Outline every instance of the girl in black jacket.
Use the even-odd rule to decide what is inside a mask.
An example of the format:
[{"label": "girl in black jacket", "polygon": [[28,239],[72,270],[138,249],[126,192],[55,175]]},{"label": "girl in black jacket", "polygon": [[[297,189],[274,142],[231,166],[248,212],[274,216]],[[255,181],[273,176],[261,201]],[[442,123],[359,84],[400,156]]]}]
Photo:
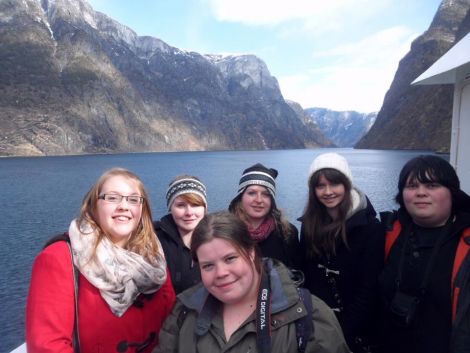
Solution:
[{"label": "girl in black jacket", "polygon": [[162,245],[166,259],[170,272],[172,283],[177,294],[201,281],[199,267],[193,263],[190,253],[190,245],[193,231],[199,222],[207,212],[206,187],[197,177],[188,175],[179,175],[169,185],[166,195],[167,205],[169,213],[153,224],[158,237]]},{"label": "girl in black jacket", "polygon": [[298,231],[295,226],[287,221],[277,207],[275,201],[275,195],[276,191],[275,180],[278,174],[277,170],[272,168],[268,168],[261,164],[257,163],[243,171],[239,184],[237,195],[231,202],[229,206],[229,211],[233,213],[247,225],[251,235],[260,250],[263,257],[270,257],[279,260],[292,269],[299,269],[300,265],[299,256],[299,246]]},{"label": "girl in black jacket", "polygon": [[326,153],[317,157],[311,165],[308,182],[309,188],[309,198],[302,219],[300,242],[304,260],[303,269],[306,279],[306,287],[314,294],[321,298],[335,311],[343,330],[347,342],[353,352],[359,352],[375,340],[375,329],[376,325],[374,317],[378,302],[378,286],[377,279],[383,265],[384,233],[383,228],[376,218],[376,213],[365,194],[353,186],[350,168],[345,158],[335,153]]}]

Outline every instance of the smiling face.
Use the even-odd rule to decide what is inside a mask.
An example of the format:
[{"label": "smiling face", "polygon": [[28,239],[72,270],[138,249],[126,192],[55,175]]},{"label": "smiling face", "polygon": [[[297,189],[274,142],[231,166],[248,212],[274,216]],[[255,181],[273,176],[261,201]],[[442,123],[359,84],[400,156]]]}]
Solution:
[{"label": "smiling face", "polygon": [[251,301],[256,297],[258,289],[259,275],[255,269],[254,262],[255,254],[253,248],[249,255],[249,259],[247,259],[228,241],[219,238],[215,238],[199,246],[196,252],[201,272],[202,281],[207,290],[215,297],[222,302],[226,304],[237,304]]},{"label": "smiling face", "polygon": [[315,195],[319,202],[324,205],[329,213],[333,212],[338,209],[345,196],[345,186],[341,183],[336,183],[330,182],[323,174],[319,178],[318,182],[315,186]]},{"label": "smiling face", "polygon": [[[132,205],[124,197],[120,203],[112,203],[102,199],[97,199],[96,210],[97,222],[105,234],[109,237],[112,242],[121,247],[125,246],[132,233],[137,229],[142,215],[142,204]],[[133,195],[136,196],[142,196],[136,181],[119,175],[117,176],[112,176],[105,181],[101,187],[100,194],[113,194],[127,196]]]},{"label": "smiling face", "polygon": [[188,198],[183,195],[175,198],[170,208],[173,219],[177,226],[179,232],[181,236],[192,233],[199,222],[203,217],[205,213],[205,209],[204,204],[202,200],[197,204],[190,202]]},{"label": "smiling face", "polygon": [[269,192],[266,187],[258,185],[249,185],[243,193],[241,199],[241,205],[244,211],[248,221],[252,224],[259,224],[264,220],[271,210],[272,205],[272,201],[271,196]]},{"label": "smiling face", "polygon": [[437,182],[422,183],[414,178],[408,178],[402,193],[404,206],[416,224],[425,227],[436,227],[443,226],[451,215],[452,205],[452,198],[450,190]]}]

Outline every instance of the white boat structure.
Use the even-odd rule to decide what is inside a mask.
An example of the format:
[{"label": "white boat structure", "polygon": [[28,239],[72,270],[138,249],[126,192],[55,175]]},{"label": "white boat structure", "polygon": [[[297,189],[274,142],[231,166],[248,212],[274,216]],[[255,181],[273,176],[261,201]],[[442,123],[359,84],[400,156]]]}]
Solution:
[{"label": "white boat structure", "polygon": [[470,149],[470,49],[470,33],[469,33],[457,43],[445,54],[440,58],[427,70],[411,83],[415,85],[454,84],[454,90],[451,142],[450,153],[450,162],[456,170],[461,182],[461,189],[470,194],[470,159],[468,156]]}]

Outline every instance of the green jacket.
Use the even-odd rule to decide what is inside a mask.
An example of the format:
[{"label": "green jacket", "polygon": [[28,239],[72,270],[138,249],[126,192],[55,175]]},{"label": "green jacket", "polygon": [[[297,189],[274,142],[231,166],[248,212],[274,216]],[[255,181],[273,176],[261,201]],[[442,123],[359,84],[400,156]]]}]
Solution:
[{"label": "green jacket", "polygon": [[[210,295],[201,283],[181,293],[177,298],[177,302],[171,314],[165,322],[160,332],[159,344],[153,353],[214,353],[219,352],[236,353],[257,352],[256,339],[256,318],[254,313],[235,331],[227,342],[225,337],[220,307],[221,303],[213,300],[206,301]],[[271,344],[273,353],[296,353],[298,349],[295,326],[295,320],[307,314],[305,307],[298,294],[296,287],[290,279],[287,268],[278,261],[270,259],[265,259],[265,268],[270,278],[270,285],[272,293],[271,302]],[[312,295],[313,307],[313,313],[312,318],[314,329],[307,344],[306,353],[345,353],[349,352],[339,324],[332,310],[320,299]],[[208,302],[216,303],[218,307],[211,308]],[[180,314],[184,309],[188,310],[186,315]]]}]

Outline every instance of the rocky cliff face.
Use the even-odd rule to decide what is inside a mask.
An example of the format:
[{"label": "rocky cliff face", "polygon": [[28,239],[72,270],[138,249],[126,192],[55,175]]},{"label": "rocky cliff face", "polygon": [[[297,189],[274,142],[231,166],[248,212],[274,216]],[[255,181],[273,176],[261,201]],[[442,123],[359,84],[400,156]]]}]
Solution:
[{"label": "rocky cliff face", "polygon": [[[336,147],[338,146],[327,134],[318,124],[313,121],[307,110],[304,110],[302,106],[298,103],[293,101],[288,100],[286,101],[295,112],[307,129],[308,129],[313,133],[315,137],[315,141],[324,147]],[[308,145],[305,147],[317,147],[314,145]]]},{"label": "rocky cliff face", "polygon": [[311,120],[322,132],[330,140],[338,147],[353,147],[369,130],[376,120],[377,113],[362,113],[354,111],[335,111],[324,108],[308,108],[304,110],[310,116]]},{"label": "rocky cliff face", "polygon": [[130,29],[95,11],[83,0],[1,0],[0,8],[0,155],[46,155],[109,152],[294,148],[322,145],[326,139],[313,128],[307,125],[283,99],[276,79],[271,76],[264,62],[254,56],[228,56],[206,55],[179,50],[154,37],[139,37]]},{"label": "rocky cliff face", "polygon": [[427,69],[457,42],[470,31],[470,0],[443,0],[428,30],[414,41],[408,54],[401,60],[393,82],[385,97],[383,105],[378,115],[375,123],[367,135],[356,144],[355,148],[406,149],[425,149],[448,152],[450,148],[453,85],[423,86],[410,86],[411,82]]}]

